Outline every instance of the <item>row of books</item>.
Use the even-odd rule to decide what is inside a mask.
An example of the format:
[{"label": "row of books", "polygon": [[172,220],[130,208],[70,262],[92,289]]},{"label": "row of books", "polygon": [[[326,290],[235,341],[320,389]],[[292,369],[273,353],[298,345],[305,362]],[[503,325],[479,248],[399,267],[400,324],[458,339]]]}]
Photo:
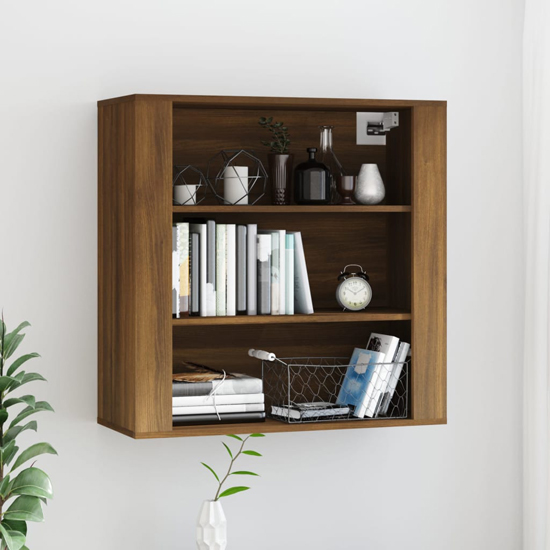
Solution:
[{"label": "row of books", "polygon": [[314,313],[301,232],[278,230],[258,230],[257,225],[219,224],[212,220],[201,223],[182,222],[174,224],[172,231],[172,313],[177,317],[188,315],[209,316],[233,316],[238,314],[259,315],[291,315],[295,313],[310,314]]},{"label": "row of books", "polygon": [[387,415],[401,376],[404,365],[410,353],[410,344],[400,341],[398,337],[376,333],[371,333],[366,348],[355,348],[335,402],[321,402],[295,403],[290,406],[273,405],[270,413],[290,421],[301,421],[330,420],[349,417],[370,418]]},{"label": "row of books", "polygon": [[261,422],[265,420],[265,397],[263,391],[263,384],[261,379],[242,374],[228,373],[190,362],[184,362],[178,367],[179,373],[173,375],[172,394],[172,412],[174,425],[206,424],[213,423]]}]

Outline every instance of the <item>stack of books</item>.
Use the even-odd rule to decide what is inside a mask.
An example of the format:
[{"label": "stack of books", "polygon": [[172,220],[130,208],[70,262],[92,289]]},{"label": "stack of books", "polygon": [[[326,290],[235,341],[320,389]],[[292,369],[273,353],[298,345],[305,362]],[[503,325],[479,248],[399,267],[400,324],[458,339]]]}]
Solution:
[{"label": "stack of books", "polygon": [[173,375],[172,393],[173,393],[172,403],[173,425],[179,425],[217,423],[260,422],[265,420],[265,399],[261,379],[242,374],[228,373],[190,362],[184,362],[178,369],[179,373]]},{"label": "stack of books", "polygon": [[182,222],[173,225],[172,236],[173,245],[172,304],[173,315],[179,317],[188,315],[209,316],[233,316],[238,314],[259,315],[292,315],[296,313],[309,314],[314,313],[301,232],[278,230],[258,230],[257,225],[220,224],[210,220],[203,223]]},{"label": "stack of books", "polygon": [[401,342],[398,337],[376,333],[371,333],[366,349],[355,348],[337,399],[337,405],[349,406],[355,416],[359,418],[370,417],[370,418],[387,415],[395,391],[405,362],[409,354],[410,344],[405,342]]}]

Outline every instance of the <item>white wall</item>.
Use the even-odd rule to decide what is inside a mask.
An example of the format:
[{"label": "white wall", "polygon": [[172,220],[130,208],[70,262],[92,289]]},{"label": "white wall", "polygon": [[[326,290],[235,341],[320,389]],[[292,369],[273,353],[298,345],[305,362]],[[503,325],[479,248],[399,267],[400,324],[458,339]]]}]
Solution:
[{"label": "white wall", "polygon": [[2,239],[0,266],[0,302],[11,325],[25,318],[33,324],[24,349],[42,352],[40,366],[51,382],[38,388],[56,406],[57,414],[43,419],[40,436],[56,445],[61,457],[40,459],[40,464],[52,474],[57,496],[46,511],[47,524],[31,526],[30,549],[137,550],[194,548],[194,524],[201,500],[212,497],[213,483],[198,461],[221,465],[226,458],[218,437],[136,442],[96,425],[96,100],[131,93],[156,93],[438,99],[448,99],[448,220],[449,422],[448,426],[272,435],[256,445],[266,458],[248,462],[262,473],[251,491],[224,502],[230,525],[230,548],[241,550],[317,549],[512,550],[520,549],[520,506],[521,315],[520,72],[522,0],[416,0],[298,1],[218,0],[202,1],[36,0],[29,2],[2,2],[0,16],[0,228]]}]

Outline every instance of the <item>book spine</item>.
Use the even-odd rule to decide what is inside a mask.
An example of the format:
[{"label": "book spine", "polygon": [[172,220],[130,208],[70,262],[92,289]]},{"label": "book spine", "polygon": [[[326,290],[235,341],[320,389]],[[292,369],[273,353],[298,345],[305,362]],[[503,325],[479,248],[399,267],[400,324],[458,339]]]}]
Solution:
[{"label": "book spine", "polygon": [[313,314],[314,312],[305,256],[302,239],[301,232],[293,232],[295,252],[294,256],[295,260],[294,270],[295,268],[294,279],[295,283],[294,288],[294,305],[295,313],[308,314]]},{"label": "book spine", "polygon": [[197,233],[191,233],[190,258],[190,271],[191,275],[190,280],[190,315],[200,315],[200,235]]},{"label": "book spine", "polygon": [[226,229],[227,270],[226,307],[226,312],[228,316],[235,316],[237,312],[236,301],[237,288],[236,287],[237,283],[236,278],[237,274],[236,267],[236,224],[227,224]]},{"label": "book spine", "polygon": [[271,235],[257,235],[257,298],[258,314],[266,315],[271,313]]},{"label": "book spine", "polygon": [[180,314],[189,314],[189,296],[190,292],[189,283],[189,223],[177,223],[178,237],[178,247],[180,278],[179,292],[180,294]]},{"label": "book spine", "polygon": [[218,224],[216,227],[216,294],[216,316],[227,316],[226,305],[227,266],[227,245],[226,243],[227,229],[225,224]]},{"label": "book spine", "polygon": [[286,230],[279,230],[279,315],[286,315]]},{"label": "book spine", "polygon": [[180,275],[179,265],[178,242],[178,233],[177,226],[173,224],[172,229],[172,314],[179,318],[180,312],[180,283],[179,279]]},{"label": "book spine", "polygon": [[237,260],[236,272],[237,284],[237,313],[246,313],[247,307],[247,227],[243,225],[237,225],[237,250],[236,254]]},{"label": "book spine", "polygon": [[409,343],[401,342],[396,356],[395,363],[387,389],[387,390],[383,397],[380,412],[382,414],[387,414],[390,404],[398,384],[404,364],[407,359],[410,347]]},{"label": "book spine", "polygon": [[195,232],[199,235],[199,312],[201,317],[208,316],[207,301],[206,279],[207,269],[207,229],[206,224],[203,223],[199,224],[190,224],[190,231]]},{"label": "book spine", "polygon": [[261,422],[265,421],[265,412],[247,412],[245,413],[227,413],[221,414],[219,418],[217,414],[183,415],[173,415],[173,424],[177,426],[180,425],[203,424],[209,423],[211,424],[251,422]]},{"label": "book spine", "polygon": [[207,223],[207,254],[206,258],[207,262],[206,283],[206,298],[207,316],[216,316],[216,305],[217,307],[216,297],[216,223],[210,219]]},{"label": "book spine", "polygon": [[265,406],[262,402],[257,404],[238,404],[220,405],[186,406],[181,407],[173,406],[172,409],[172,415],[212,414],[258,412],[262,412],[265,410]]},{"label": "book spine", "polygon": [[294,315],[294,235],[290,234],[286,234],[286,254],[285,273],[286,277],[285,286],[285,314],[290,315]]},{"label": "book spine", "polygon": [[214,384],[210,381],[206,382],[197,382],[191,383],[173,382],[172,387],[172,394],[174,397],[193,396],[205,396],[211,393],[213,389],[216,389],[216,395],[231,395],[254,394],[263,393],[263,383],[261,379],[255,378],[243,378],[245,379],[227,380],[222,384]]},{"label": "book spine", "polygon": [[279,234],[276,230],[271,233],[271,315],[280,315],[280,253]]},{"label": "book spine", "polygon": [[248,224],[247,227],[247,315],[257,315],[257,224]]},{"label": "book spine", "polygon": [[238,394],[207,396],[181,396],[172,398],[172,406],[175,407],[198,406],[215,405],[245,404],[264,403],[265,401],[265,397],[263,393],[259,393],[255,394]]}]

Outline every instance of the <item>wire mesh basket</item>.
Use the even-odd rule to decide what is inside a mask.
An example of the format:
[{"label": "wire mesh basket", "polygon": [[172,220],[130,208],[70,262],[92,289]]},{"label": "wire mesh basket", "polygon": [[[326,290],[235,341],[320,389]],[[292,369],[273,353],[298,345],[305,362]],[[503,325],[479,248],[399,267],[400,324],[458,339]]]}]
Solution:
[{"label": "wire mesh basket", "polygon": [[262,376],[268,416],[286,423],[298,423],[349,420],[365,421],[384,418],[408,418],[409,368],[409,362],[379,363],[369,365],[368,382],[364,372],[349,363],[349,358],[335,357],[277,358],[275,354],[258,350],[250,350],[249,355],[262,360]]}]

